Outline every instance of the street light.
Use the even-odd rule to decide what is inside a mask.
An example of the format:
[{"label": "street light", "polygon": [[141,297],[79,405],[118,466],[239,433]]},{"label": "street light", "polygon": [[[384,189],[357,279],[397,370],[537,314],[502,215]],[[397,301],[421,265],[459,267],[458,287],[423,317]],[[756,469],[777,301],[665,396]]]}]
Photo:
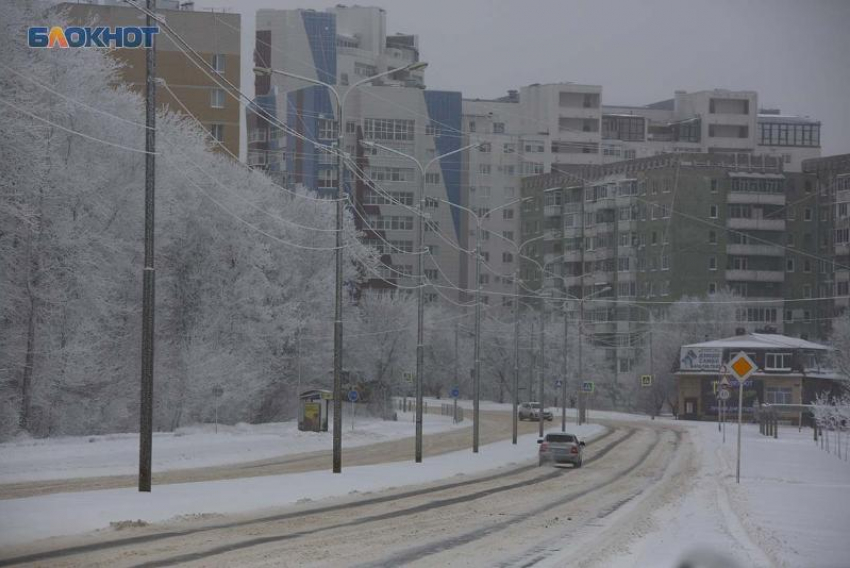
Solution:
[{"label": "street light", "polygon": [[473,452],[478,454],[480,423],[479,417],[480,401],[480,330],[481,308],[481,283],[480,272],[481,256],[480,249],[482,220],[494,212],[510,206],[533,198],[531,197],[524,197],[507,202],[488,211],[487,215],[481,216],[469,208],[441,199],[440,201],[464,211],[476,220],[476,246],[475,250],[476,262],[475,278],[476,282],[475,327],[474,360],[473,415]]},{"label": "street light", "polygon": [[415,388],[416,404],[415,419],[416,423],[415,438],[415,462],[419,464],[422,460],[423,394],[424,338],[424,308],[423,295],[424,281],[423,277],[424,235],[424,212],[425,174],[429,167],[440,159],[459,153],[478,146],[478,144],[471,144],[435,157],[423,165],[417,158],[390,147],[363,139],[362,144],[367,147],[381,149],[412,161],[417,165],[419,172],[417,204],[418,212],[417,234],[416,238],[417,262],[416,278],[417,282],[417,337],[416,360],[416,384]]},{"label": "street light", "polygon": [[414,71],[424,69],[428,64],[424,62],[415,62],[398,69],[390,69],[355,82],[341,95],[333,85],[322,81],[281,70],[264,67],[254,67],[254,73],[266,75],[277,74],[325,87],[334,95],[337,105],[337,182],[335,260],[335,293],[333,393],[334,401],[333,440],[333,460],[332,469],[334,473],[341,473],[342,403],[342,348],[343,340],[342,317],[343,262],[342,245],[342,235],[345,193],[344,188],[345,163],[343,159],[344,137],[344,104],[347,97],[354,89],[364,84],[399,71]]}]

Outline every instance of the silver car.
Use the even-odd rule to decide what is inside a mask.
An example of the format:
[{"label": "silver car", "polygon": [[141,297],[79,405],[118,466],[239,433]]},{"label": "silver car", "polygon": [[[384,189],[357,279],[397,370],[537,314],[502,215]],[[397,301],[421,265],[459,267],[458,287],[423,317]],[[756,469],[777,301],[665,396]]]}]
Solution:
[{"label": "silver car", "polygon": [[538,440],[539,448],[539,467],[547,463],[557,464],[570,463],[576,468],[581,467],[582,461],[583,449],[586,443],[579,440],[575,435],[563,433],[550,433],[545,436],[545,438]]},{"label": "silver car", "polygon": [[[535,421],[540,420],[541,406],[539,402],[527,402],[519,405],[518,410],[518,420],[531,420]],[[553,415],[551,411],[544,408],[542,413],[544,420],[551,421],[553,420]]]}]

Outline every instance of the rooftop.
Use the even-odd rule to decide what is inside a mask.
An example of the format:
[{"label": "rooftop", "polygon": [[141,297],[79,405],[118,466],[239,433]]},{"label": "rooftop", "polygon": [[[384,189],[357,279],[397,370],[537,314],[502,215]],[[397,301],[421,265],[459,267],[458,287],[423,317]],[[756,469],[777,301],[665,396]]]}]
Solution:
[{"label": "rooftop", "polygon": [[815,343],[802,339],[777,334],[749,333],[711,341],[687,345],[682,347],[699,348],[749,349],[769,349],[773,348],[814,350],[821,351],[832,351],[831,347]]}]

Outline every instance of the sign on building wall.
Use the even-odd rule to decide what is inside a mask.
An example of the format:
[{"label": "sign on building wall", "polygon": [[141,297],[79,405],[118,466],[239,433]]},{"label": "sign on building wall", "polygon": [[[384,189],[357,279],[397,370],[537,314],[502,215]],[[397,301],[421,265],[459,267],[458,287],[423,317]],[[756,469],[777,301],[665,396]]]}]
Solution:
[{"label": "sign on building wall", "polygon": [[722,364],[722,354],[723,352],[721,348],[697,348],[685,346],[681,348],[680,357],[680,371],[694,370],[703,371],[718,371]]},{"label": "sign on building wall", "polygon": [[[703,416],[717,416],[719,405],[718,394],[720,382],[716,379],[704,378],[700,381],[701,412]],[[743,403],[743,414],[752,414],[754,405],[764,403],[764,382],[760,379],[750,379],[744,382]],[[726,403],[726,410],[732,414],[737,413],[738,402],[737,389],[737,382],[734,382],[734,389],[730,398]]]}]

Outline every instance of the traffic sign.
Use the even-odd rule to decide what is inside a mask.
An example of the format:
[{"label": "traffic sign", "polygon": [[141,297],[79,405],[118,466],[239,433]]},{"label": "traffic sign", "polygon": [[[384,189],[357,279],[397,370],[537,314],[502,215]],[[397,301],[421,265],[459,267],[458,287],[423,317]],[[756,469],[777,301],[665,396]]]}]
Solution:
[{"label": "traffic sign", "polygon": [[561,380],[556,380],[555,383],[555,387],[561,387],[563,385],[563,381]]},{"label": "traffic sign", "polygon": [[652,385],[653,376],[651,375],[642,375],[641,378],[641,387],[651,387]]},{"label": "traffic sign", "polygon": [[725,401],[729,399],[731,395],[729,390],[727,389],[721,389],[717,394],[718,399],[724,401]]},{"label": "traffic sign", "polygon": [[451,397],[454,398],[458,398],[460,393],[458,387],[453,387],[450,392]]},{"label": "traffic sign", "polygon": [[403,375],[403,380],[408,383],[413,383],[414,375],[414,373],[408,371],[404,371],[402,375]]},{"label": "traffic sign", "polygon": [[348,400],[353,403],[357,401],[359,397],[359,395],[358,391],[354,390],[350,390],[348,393]]},{"label": "traffic sign", "polygon": [[224,394],[224,389],[220,386],[219,385],[215,385],[212,390],[212,393],[214,397],[220,397]]},{"label": "traffic sign", "polygon": [[732,358],[729,363],[730,370],[734,377],[741,383],[747,380],[751,374],[757,370],[757,366],[747,354],[743,352],[740,352]]},{"label": "traffic sign", "polygon": [[595,386],[594,382],[590,381],[584,381],[582,384],[582,389],[581,387],[582,392],[589,393],[593,393],[595,388]]}]

